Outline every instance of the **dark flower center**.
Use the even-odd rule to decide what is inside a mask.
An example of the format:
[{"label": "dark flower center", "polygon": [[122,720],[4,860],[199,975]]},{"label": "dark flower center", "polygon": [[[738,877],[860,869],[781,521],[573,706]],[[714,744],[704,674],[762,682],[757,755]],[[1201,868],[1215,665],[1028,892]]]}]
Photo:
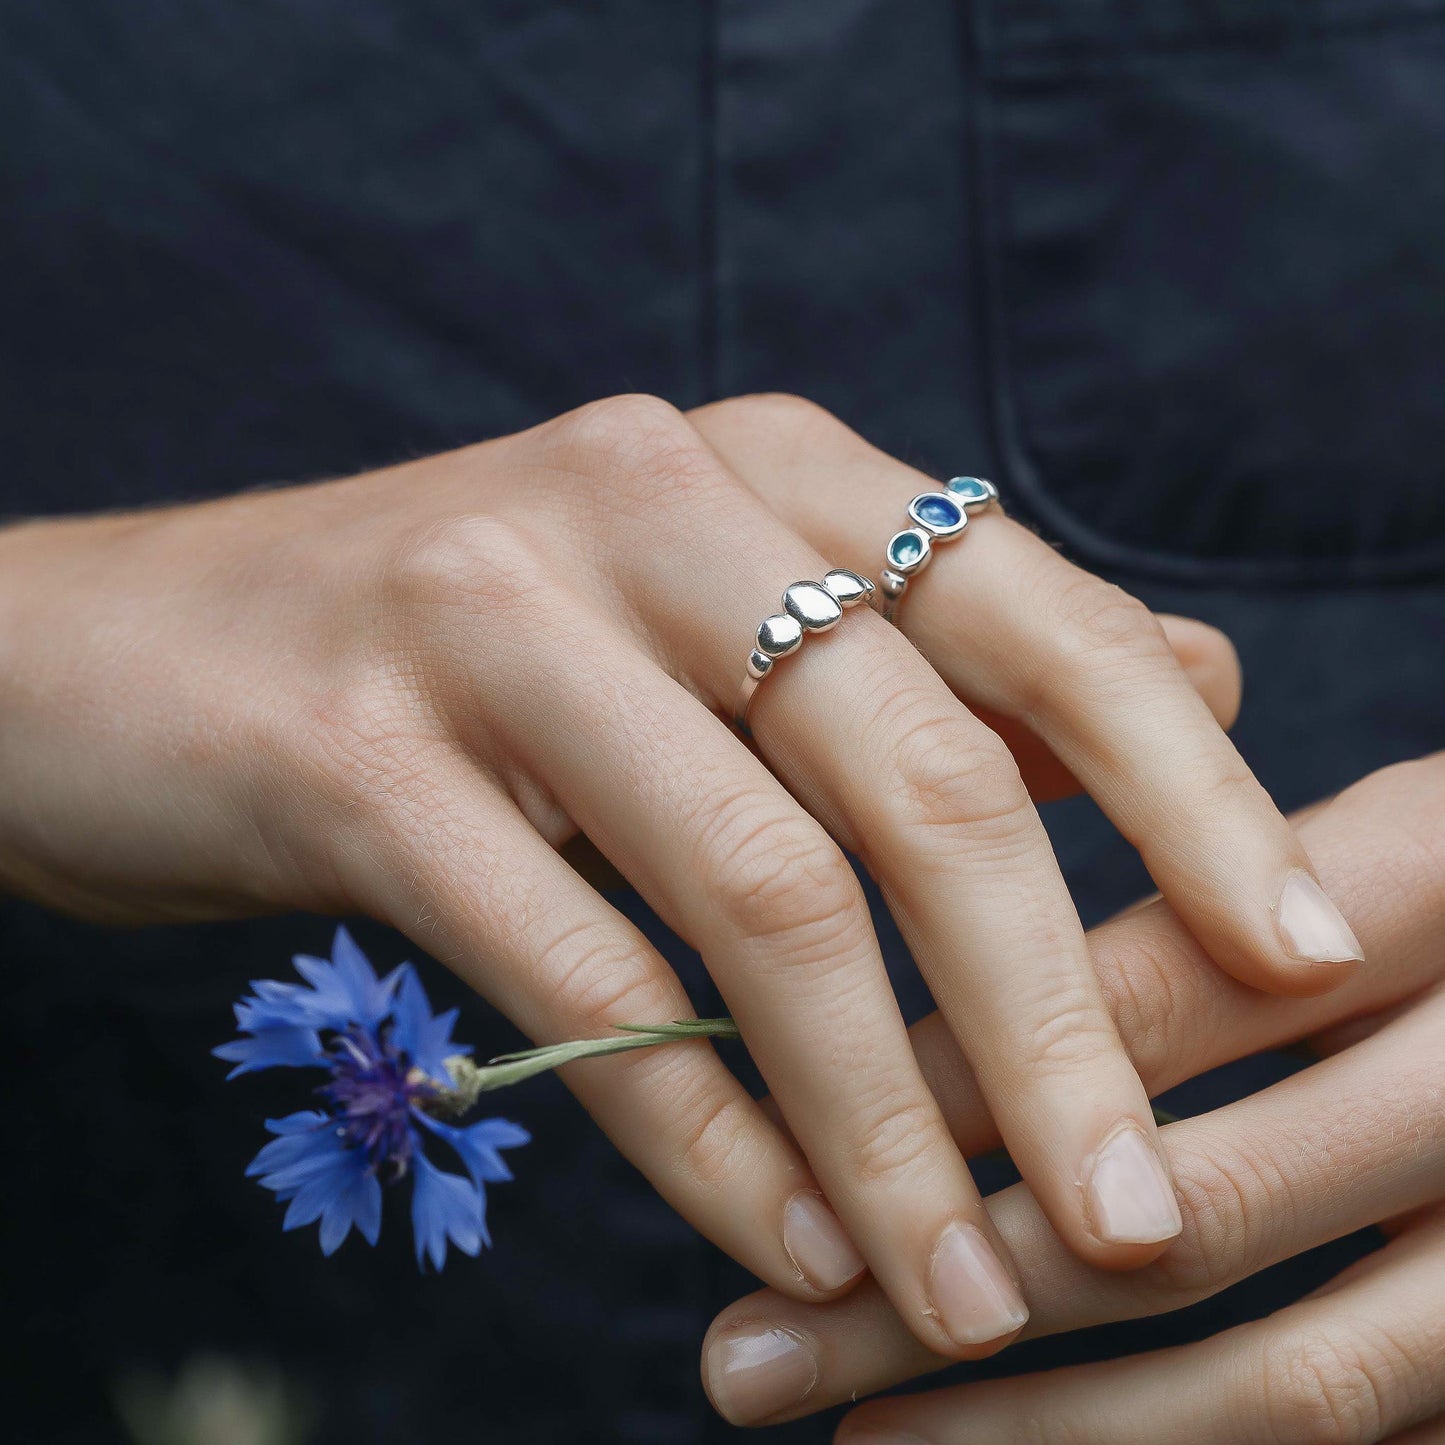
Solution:
[{"label": "dark flower center", "polygon": [[387,1026],[377,1032],[354,1025],[334,1037],[329,1051],[331,1082],[317,1090],[330,1103],[347,1145],[367,1150],[371,1167],[384,1181],[402,1177],[408,1169],[415,1142],[409,1110],[435,1098],[438,1090],[419,1070],[414,1069],[407,1054],[393,1046]]}]

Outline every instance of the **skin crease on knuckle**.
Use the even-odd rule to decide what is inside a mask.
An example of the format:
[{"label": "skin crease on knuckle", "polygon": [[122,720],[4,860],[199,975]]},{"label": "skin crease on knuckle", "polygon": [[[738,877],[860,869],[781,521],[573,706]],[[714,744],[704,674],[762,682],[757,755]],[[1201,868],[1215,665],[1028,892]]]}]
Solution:
[{"label": "skin crease on knuckle", "polygon": [[[1168,638],[1155,615],[1141,602],[1120,588],[1050,556],[1029,607],[1038,635],[1024,652],[1003,651],[1003,638],[996,639],[993,650],[999,670],[1007,680],[1000,700],[1023,721],[1035,726],[1080,698],[1116,690],[1127,683],[1135,691],[1140,680],[1176,663]],[[1052,575],[1058,566],[1066,568],[1062,574]]]},{"label": "skin crease on knuckle", "polygon": [[1032,806],[1014,760],[1001,740],[980,724],[941,714],[922,699],[912,708],[903,705],[888,733],[889,769],[884,786],[895,831],[938,835],[937,844],[955,856],[960,840],[970,846],[1014,843],[1022,832],[1031,835]]},{"label": "skin crease on knuckle", "polygon": [[1284,1334],[1266,1343],[1258,1359],[1245,1365],[1243,1418],[1251,1421],[1251,1434],[1264,1445],[1365,1445],[1380,1440],[1385,1416],[1384,1395],[1390,1375],[1400,1367],[1397,1348],[1382,1349],[1366,1344],[1366,1329],[1355,1328],[1348,1342],[1327,1332]]},{"label": "skin crease on knuckle", "polygon": [[736,937],[794,961],[817,961],[835,953],[842,939],[858,934],[867,913],[857,881],[841,852],[820,827],[800,812],[793,816],[781,812],[775,802],[745,799],[717,819],[703,848],[701,876],[707,880],[713,907]]},{"label": "skin crease on knuckle", "polygon": [[559,1020],[568,1031],[582,1031],[587,1036],[604,1036],[617,1024],[685,1016],[689,1004],[677,977],[654,960],[641,936],[609,919],[582,921],[539,948],[535,956],[537,980],[553,1002]]},{"label": "skin crease on knuckle", "polygon": [[600,520],[619,509],[629,518],[654,518],[660,505],[692,506],[702,504],[727,481],[724,467],[688,419],[669,403],[647,395],[622,395],[589,404],[543,427],[543,458],[563,472],[579,478],[597,492],[601,506],[592,508]]}]

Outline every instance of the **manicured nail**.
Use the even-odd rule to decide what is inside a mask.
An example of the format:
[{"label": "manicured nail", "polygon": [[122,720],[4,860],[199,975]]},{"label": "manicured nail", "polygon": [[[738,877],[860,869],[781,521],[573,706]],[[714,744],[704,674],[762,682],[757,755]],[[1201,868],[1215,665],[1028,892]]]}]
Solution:
[{"label": "manicured nail", "polygon": [[1316,881],[1304,870],[1295,870],[1287,879],[1280,897],[1277,915],[1277,925],[1285,950],[1294,958],[1313,963],[1339,963],[1363,960],[1363,953],[1357,938],[1340,912]]},{"label": "manicured nail", "polygon": [[1103,1242],[1119,1244],[1151,1244],[1174,1238],[1182,1231],[1182,1220],[1176,1196],[1157,1153],[1137,1125],[1129,1124],[1117,1130],[1096,1153],[1086,1179],[1086,1219],[1092,1233]]},{"label": "manicured nail", "polygon": [[865,1261],[854,1247],[836,1216],[819,1194],[806,1191],[793,1195],[784,1208],[783,1243],[795,1266],[808,1282],[821,1291],[834,1290],[859,1274],[865,1268]]},{"label": "manicured nail", "polygon": [[946,1228],[933,1254],[929,1291],[941,1325],[951,1338],[963,1345],[981,1344],[1015,1332],[1028,1320],[1028,1309],[1010,1275],[982,1233],[975,1226],[953,1223]]},{"label": "manicured nail", "polygon": [[775,1327],[724,1335],[710,1343],[706,1357],[707,1382],[714,1405],[734,1425],[758,1422],[803,1401],[816,1385],[819,1372],[815,1354],[802,1338],[791,1330]]}]

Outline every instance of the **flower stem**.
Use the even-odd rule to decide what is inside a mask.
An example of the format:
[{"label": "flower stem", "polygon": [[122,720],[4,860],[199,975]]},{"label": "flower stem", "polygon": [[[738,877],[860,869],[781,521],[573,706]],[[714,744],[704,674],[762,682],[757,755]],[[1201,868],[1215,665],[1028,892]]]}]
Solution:
[{"label": "flower stem", "polygon": [[[446,1060],[454,1087],[444,1097],[446,1112],[461,1115],[472,1109],[482,1093],[504,1088],[572,1062],[697,1038],[740,1039],[739,1029],[730,1017],[707,1019],[687,1019],[652,1025],[616,1025],[619,1034],[609,1037],[565,1042],[497,1056],[481,1066],[462,1054]],[[1155,1107],[1154,1119],[1160,1125],[1177,1122],[1177,1117]]]},{"label": "flower stem", "polygon": [[617,1036],[566,1042],[503,1055],[481,1066],[464,1056],[453,1056],[446,1061],[454,1085],[447,1102],[449,1109],[462,1114],[472,1107],[481,1093],[513,1085],[534,1076],[584,1058],[599,1057],[647,1047],[705,1037],[739,1039],[739,1030],[731,1018],[678,1020],[659,1025],[618,1025]]}]

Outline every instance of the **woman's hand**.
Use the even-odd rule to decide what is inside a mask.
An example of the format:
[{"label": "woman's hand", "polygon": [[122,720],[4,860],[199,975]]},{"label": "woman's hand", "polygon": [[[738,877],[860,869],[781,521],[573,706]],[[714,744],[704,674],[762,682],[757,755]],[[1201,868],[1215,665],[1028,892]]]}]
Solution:
[{"label": "woman's hand", "polygon": [[[697,1227],[777,1289],[811,1300],[845,1289],[867,1264],[918,1339],[942,1354],[981,1353],[1016,1333],[1025,1315],[997,1236],[911,1049],[845,847],[861,854],[878,878],[1019,1163],[1057,1231],[1084,1258],[1109,1268],[1144,1264],[1180,1227],[1144,1090],[1120,1043],[1073,908],[1013,756],[971,704],[1025,735],[1087,786],[1143,851],[1164,894],[1226,969],[1268,989],[1312,993],[1342,980],[1358,947],[1310,874],[1306,855],[1190,683],[1162,627],[1126,595],[1078,571],[1004,516],[985,513],[915,586],[901,618],[914,643],[862,607],[776,670],[751,713],[760,760],[725,723],[757,625],[789,583],[844,565],[870,573],[923,479],[803,402],[752,398],[686,416],[647,397],[592,405],[526,433],[355,479],[161,511],[18,527],[0,537],[0,872],[9,887],[99,918],[177,918],[292,908],[369,912],[405,930],[542,1041],[690,1014],[680,983],[643,937],[558,858],[554,847],[580,827],[706,961],[791,1126],[792,1140],[770,1122],[708,1048],[679,1046],[573,1068],[568,1081],[621,1148]],[[1221,654],[1204,629],[1180,626],[1181,647]]]},{"label": "woman's hand", "polygon": [[[1184,1210],[1184,1235],[1153,1264],[1128,1276],[1093,1272],[1063,1251],[1023,1185],[988,1200],[996,1224],[1023,1270],[1032,1313],[1027,1334],[1046,1334],[1182,1308],[1280,1260],[1370,1224],[1392,1221],[1393,1242],[1304,1303],[1201,1343],[1170,1351],[869,1404],[846,1418],[839,1441],[1091,1445],[1376,1441],[1445,1409],[1445,870],[1445,755],[1374,774],[1310,816],[1300,830],[1329,888],[1346,903],[1378,965],[1326,998],[1292,1002],[1265,998],[1222,977],[1160,901],[1124,915],[1090,934],[1111,1008],[1150,1091],[1161,1090],[1232,1058],[1309,1035],[1328,1060],[1242,1101],[1162,1131]],[[866,1284],[835,1305],[807,1307],[764,1291],[731,1307],[714,1323],[705,1352],[705,1374],[714,1402],[739,1424],[787,1418],[880,1389],[949,1363],[922,1349],[874,1285]],[[972,1077],[935,1015],[913,1030],[921,1061],[963,1151],[972,1156],[997,1141]]]}]

